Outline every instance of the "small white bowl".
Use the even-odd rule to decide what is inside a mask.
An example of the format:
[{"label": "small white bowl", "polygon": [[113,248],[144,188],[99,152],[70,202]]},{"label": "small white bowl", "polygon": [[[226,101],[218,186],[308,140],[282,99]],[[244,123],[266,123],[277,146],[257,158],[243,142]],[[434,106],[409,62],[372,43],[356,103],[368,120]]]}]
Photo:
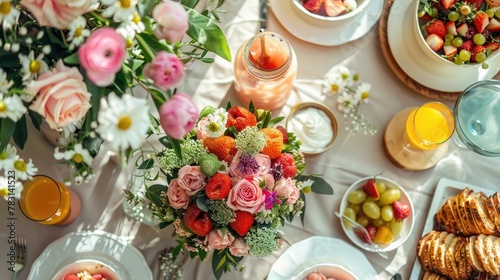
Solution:
[{"label": "small white bowl", "polygon": [[[403,220],[403,226],[398,236],[395,236],[393,240],[390,244],[386,245],[377,244],[380,250],[387,252],[398,248],[408,239],[413,229],[414,223],[414,208],[411,200],[408,194],[400,184],[390,179],[380,176],[376,176],[376,180],[384,183],[388,189],[399,189],[401,193],[400,201],[406,203],[410,208],[410,214],[407,218]],[[344,195],[342,199],[339,211],[342,214],[347,207],[349,206],[348,195],[351,191],[358,190],[363,190],[363,186],[369,179],[373,179],[373,175],[369,177],[361,178],[350,186]],[[376,252],[375,248],[364,242],[356,235],[352,229],[347,228],[343,221],[341,222],[342,227],[346,235],[355,245],[367,251]]]},{"label": "small white bowl", "polygon": [[71,274],[76,274],[81,272],[86,271],[92,275],[97,274],[101,274],[111,280],[117,280],[122,279],[112,268],[98,261],[92,260],[88,260],[82,259],[84,260],[79,260],[68,264],[61,268],[52,278],[52,280],[63,280],[66,275]]},{"label": "small white bowl", "polygon": [[353,10],[347,13],[342,14],[338,16],[328,16],[317,14],[306,9],[303,5],[304,0],[292,0],[294,9],[301,18],[308,22],[312,24],[318,24],[322,25],[329,24],[349,19],[353,17],[358,14],[365,9],[368,4],[369,4],[370,0],[356,0],[358,6]]}]

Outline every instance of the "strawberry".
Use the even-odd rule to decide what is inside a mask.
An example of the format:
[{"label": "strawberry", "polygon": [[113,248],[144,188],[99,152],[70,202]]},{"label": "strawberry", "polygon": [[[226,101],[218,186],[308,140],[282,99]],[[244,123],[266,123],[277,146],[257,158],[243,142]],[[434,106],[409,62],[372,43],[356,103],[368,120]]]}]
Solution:
[{"label": "strawberry", "polygon": [[314,13],[317,13],[321,7],[324,1],[322,0],[306,0],[304,1],[303,2],[303,7],[308,10]]},{"label": "strawberry", "polygon": [[326,0],[324,1],[325,7],[324,5],[325,9],[327,15],[333,17],[333,16],[337,16],[343,13],[347,10],[347,8],[344,4],[342,0]]},{"label": "strawberry", "polygon": [[441,38],[445,38],[446,34],[447,34],[447,30],[445,25],[444,22],[438,19],[432,20],[434,21],[429,22],[426,29],[428,34],[435,34],[439,36]]},{"label": "strawberry", "polygon": [[478,33],[482,33],[489,23],[489,18],[487,14],[483,12],[480,11],[479,13],[478,11],[473,19],[473,23]]},{"label": "strawberry", "polygon": [[492,52],[498,50],[500,46],[500,44],[495,42],[490,42],[492,43],[488,43],[484,45],[486,49],[491,51]]},{"label": "strawberry", "polygon": [[370,179],[364,184],[363,188],[364,192],[371,197],[378,199],[380,196],[374,179]]},{"label": "strawberry", "polygon": [[183,221],[186,227],[194,233],[200,236],[204,236],[208,235],[213,228],[214,224],[209,217],[209,213],[205,212],[199,208],[197,206],[194,202],[186,208],[184,216]]},{"label": "strawberry", "polygon": [[468,51],[472,51],[472,49],[473,49],[475,45],[473,41],[474,40],[465,40],[467,41],[463,42],[462,47],[461,45],[460,50],[464,49]]},{"label": "strawberry", "polygon": [[281,132],[283,136],[283,143],[288,143],[288,134],[286,130],[283,126],[277,126],[276,128],[281,131]]},{"label": "strawberry", "polygon": [[410,214],[410,206],[404,203],[405,202],[395,201],[392,205],[394,216],[394,217],[396,220],[397,221],[401,221],[407,218]]},{"label": "strawberry", "polygon": [[457,32],[460,36],[465,38],[467,35],[467,33],[469,28],[467,24],[465,23],[461,23],[463,24],[458,25],[456,29]]},{"label": "strawberry", "polygon": [[254,126],[257,124],[257,119],[255,115],[248,110],[240,106],[234,106],[227,111],[228,113],[228,117],[226,125],[226,127],[229,127],[234,126],[238,132],[242,131],[244,128]]},{"label": "strawberry", "polygon": [[70,274],[66,275],[63,279],[64,280],[79,280],[80,278],[75,274]]},{"label": "strawberry", "polygon": [[214,138],[212,137],[208,137],[203,140],[203,144],[207,150],[217,156],[218,159],[225,162],[230,163],[237,151],[235,144],[235,139],[229,136],[223,136],[225,135]]},{"label": "strawberry", "polygon": [[430,48],[434,50],[434,51],[438,51],[443,47],[444,43],[443,39],[437,35],[435,34],[431,34],[427,36],[426,41]]},{"label": "strawberry", "polygon": [[449,22],[446,22],[445,27],[446,25],[446,32],[447,34],[451,34],[455,36],[457,36],[458,35],[456,27],[455,22],[451,21],[447,21]]},{"label": "strawberry", "polygon": [[367,230],[368,234],[368,236],[362,231],[361,230],[357,230],[356,233],[365,243],[370,243],[370,242],[374,237],[376,233],[377,229],[374,225],[370,224],[369,224],[364,228]]},{"label": "strawberry", "polygon": [[234,221],[229,223],[229,226],[241,236],[245,236],[253,225],[255,219],[253,214],[245,211],[237,210],[239,211],[235,211],[236,216]]},{"label": "strawberry", "polygon": [[217,173],[209,179],[205,187],[205,193],[208,198],[214,200],[221,200],[227,198],[231,189],[231,178],[229,175],[222,173]]},{"label": "strawberry", "polygon": [[443,48],[444,52],[446,57],[453,57],[458,51],[457,47],[456,47],[452,45],[444,45]]},{"label": "strawberry", "polygon": [[482,53],[486,52],[486,48],[483,46],[478,46],[480,45],[476,46],[472,49],[471,54],[471,58],[470,60],[472,61],[476,61],[476,57],[475,59],[476,54],[481,53]]},{"label": "strawberry", "polygon": [[457,2],[457,0],[441,0],[442,7],[448,10],[451,6]]},{"label": "strawberry", "polygon": [[99,280],[106,279],[106,277],[101,274],[97,273],[99,274],[96,274],[92,275],[92,280]]},{"label": "strawberry", "polygon": [[467,2],[471,5],[475,4],[476,9],[479,9],[485,1],[486,0],[466,0],[466,2]]},{"label": "strawberry", "polygon": [[275,163],[276,164],[280,164],[282,168],[283,176],[285,178],[294,178],[297,174],[297,168],[296,168],[293,155],[288,153],[282,153],[278,158],[273,161],[273,167]]},{"label": "strawberry", "polygon": [[491,32],[500,32],[500,21],[495,18],[491,18],[489,22],[487,26],[486,25],[486,30],[490,31]]}]

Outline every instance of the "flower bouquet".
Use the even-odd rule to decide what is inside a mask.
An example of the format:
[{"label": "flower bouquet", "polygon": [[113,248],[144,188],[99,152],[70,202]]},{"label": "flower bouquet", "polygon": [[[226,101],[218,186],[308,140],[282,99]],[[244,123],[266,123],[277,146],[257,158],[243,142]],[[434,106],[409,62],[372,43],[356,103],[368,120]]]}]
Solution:
[{"label": "flower bouquet", "polygon": [[[303,156],[299,150],[301,143],[293,133],[288,133],[284,127],[277,125],[284,117],[272,118],[270,111],[256,110],[251,102],[249,109],[229,104],[224,108],[205,107],[195,121],[196,125],[190,133],[174,148],[169,141],[162,141],[166,148],[156,152],[137,167],[145,171],[147,179],[155,180],[162,175],[166,176],[168,185],[154,184],[147,187],[146,195],[152,203],[152,213],[162,220],[158,227],[163,228],[173,224],[178,244],[173,253],[177,256],[182,250],[193,258],[197,256],[203,261],[209,251],[213,250],[212,265],[214,274],[218,280],[223,273],[238,265],[245,255],[265,257],[277,249],[284,240],[283,235],[278,229],[300,213],[303,222],[305,207],[305,194],[311,191],[322,194],[333,194],[333,190],[323,179],[316,176],[302,174],[306,166]],[[128,197],[131,201],[141,199],[129,192]],[[182,157],[176,156],[179,151]]]},{"label": "flower bouquet", "polygon": [[[184,126],[184,118],[169,119],[173,112],[165,112],[165,106],[174,99],[183,105],[176,110],[195,107],[189,96],[175,90],[183,79],[185,71],[197,60],[207,63],[214,62],[213,54],[230,61],[231,56],[224,33],[218,26],[218,10],[225,0],[206,1],[206,6],[198,1],[184,0],[177,1],[129,0],[72,0],[62,1],[40,0],[0,0],[0,22],[3,30],[0,41],[0,168],[23,175],[15,177],[21,179],[37,174],[37,170],[31,160],[26,161],[17,155],[17,148],[23,149],[28,139],[27,124],[30,120],[38,130],[43,124],[61,133],[59,144],[54,153],[56,159],[69,165],[66,184],[86,182],[93,177],[92,161],[103,145],[119,154],[124,166],[133,151],[138,149],[144,140],[151,135],[167,133],[169,141],[175,142],[184,135],[173,135],[169,129],[173,120],[176,126]],[[138,97],[134,90],[141,87],[147,94]],[[160,123],[158,115],[165,116]]]}]

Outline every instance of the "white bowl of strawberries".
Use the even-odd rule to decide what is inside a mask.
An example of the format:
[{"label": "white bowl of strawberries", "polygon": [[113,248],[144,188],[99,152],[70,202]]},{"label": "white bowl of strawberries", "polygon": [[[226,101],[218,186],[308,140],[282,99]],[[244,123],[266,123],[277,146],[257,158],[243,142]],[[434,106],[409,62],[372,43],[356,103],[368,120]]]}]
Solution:
[{"label": "white bowl of strawberries", "polygon": [[295,10],[301,18],[310,23],[315,24],[329,24],[351,18],[361,12],[368,4],[371,0],[292,0],[292,4]]},{"label": "white bowl of strawberries", "polygon": [[[370,235],[370,241],[377,245],[378,249],[386,252],[396,249],[406,241],[412,232],[414,224],[414,210],[413,205],[408,194],[402,186],[391,179],[380,176],[372,176],[360,179],[351,185],[343,197],[340,207],[340,212],[365,227]],[[369,241],[364,236],[360,236],[350,227],[348,223],[341,222],[342,227],[348,238],[356,245],[361,248],[369,251],[376,252],[377,248],[371,246]]]},{"label": "white bowl of strawberries", "polygon": [[437,63],[451,65],[460,65],[488,69],[489,63],[499,56],[500,38],[500,0],[415,0],[415,6],[414,29],[418,44],[422,49],[426,53]]}]

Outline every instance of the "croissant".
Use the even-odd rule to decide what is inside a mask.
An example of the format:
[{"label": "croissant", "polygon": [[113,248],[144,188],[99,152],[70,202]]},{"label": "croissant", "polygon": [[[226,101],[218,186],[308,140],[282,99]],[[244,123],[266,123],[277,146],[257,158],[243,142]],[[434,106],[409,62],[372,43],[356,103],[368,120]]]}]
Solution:
[{"label": "croissant", "polygon": [[500,236],[500,193],[495,193],[489,197],[482,192],[474,192],[469,188],[465,188],[460,193],[453,197],[448,198],[444,204],[437,212],[434,217],[434,229],[441,231],[445,231],[459,235],[469,236],[482,234]]},{"label": "croissant", "polygon": [[475,236],[466,237],[443,231],[435,231],[433,230],[422,237],[417,244],[417,257],[425,272],[424,279],[443,279],[431,274],[437,274],[448,279],[456,280],[477,279],[490,279],[491,277],[500,276],[500,238],[496,236],[482,234]]}]

